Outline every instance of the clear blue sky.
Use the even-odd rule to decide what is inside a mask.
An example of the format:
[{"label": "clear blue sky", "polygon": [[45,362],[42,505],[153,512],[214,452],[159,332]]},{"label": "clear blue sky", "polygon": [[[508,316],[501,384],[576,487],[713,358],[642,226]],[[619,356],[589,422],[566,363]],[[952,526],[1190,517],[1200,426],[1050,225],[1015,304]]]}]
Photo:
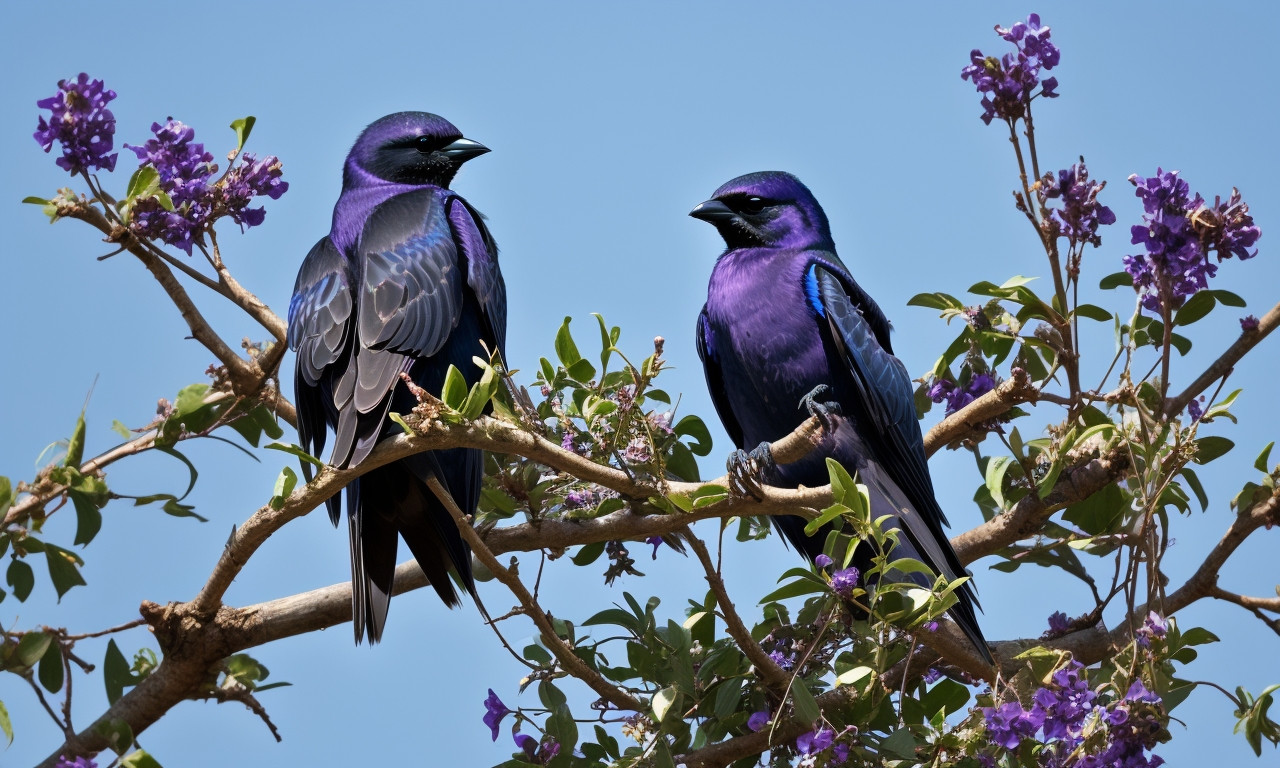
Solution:
[{"label": "clear blue sky", "polygon": [[[248,236],[223,235],[225,255],[241,281],[283,314],[301,256],[327,228],[346,150],[364,125],[391,110],[439,112],[494,152],[466,166],[454,186],[491,218],[509,288],[512,364],[531,371],[566,313],[586,323],[594,310],[622,327],[624,348],[643,356],[653,335],[666,336],[672,391],[684,392],[682,408],[715,422],[694,349],[693,326],[720,243],[714,231],[685,213],[730,176],[761,169],[789,169],[808,183],[827,210],[842,257],[896,323],[896,347],[914,376],[924,372],[953,333],[929,311],[904,305],[919,290],[961,291],[978,280],[1044,272],[1032,235],[1008,202],[1015,179],[1008,141],[979,121],[978,97],[958,76],[971,48],[998,49],[992,29],[1040,10],[1062,52],[1059,98],[1037,112],[1043,164],[1063,168],[1083,153],[1120,221],[1086,257],[1086,288],[1118,268],[1140,208],[1124,178],[1174,167],[1209,197],[1239,186],[1264,232],[1259,259],[1224,265],[1215,284],[1240,293],[1259,316],[1275,301],[1280,270],[1272,248],[1280,236],[1274,7],[1268,4],[1077,4],[1038,8],[1019,3],[907,4],[367,4],[360,12],[335,3],[119,4],[9,5],[0,38],[0,219],[7,238],[0,330],[6,361],[0,381],[0,473],[23,479],[44,445],[67,435],[94,376],[99,378],[88,413],[90,452],[114,445],[111,420],[145,424],[157,399],[199,380],[210,360],[140,265],[126,256],[96,262],[108,248],[76,221],[50,225],[23,196],[52,194],[67,178],[33,142],[37,100],[53,93],[56,81],[85,70],[117,91],[118,142],[141,143],[151,122],[171,115],[193,126],[215,155],[232,147],[231,119],[257,115],[250,150],[281,157],[291,189]],[[449,612],[428,592],[396,599],[382,646],[353,648],[348,626],[255,650],[275,678],[295,683],[261,697],[286,739],[278,746],[255,718],[238,705],[182,704],[141,739],[169,766],[390,764],[489,765],[510,754],[508,735],[492,746],[480,718],[487,687],[515,706],[520,672],[470,608]],[[207,576],[229,531],[267,499],[281,460],[269,454],[257,465],[225,445],[192,446],[203,473],[193,498],[207,525],[114,503],[87,557],[87,582],[57,605],[45,578],[26,604],[0,603],[3,626],[47,624],[88,632],[130,619],[141,601],[189,600]],[[1276,371],[1274,338],[1234,372],[1230,384],[1243,387],[1236,450],[1203,476],[1214,506],[1178,521],[1167,571],[1179,584],[1230,522],[1227,501],[1252,473],[1253,456],[1278,433],[1274,398],[1264,393]],[[346,535],[315,514],[291,525],[264,546],[227,596],[241,605],[347,580]],[[1226,642],[1205,649],[1188,676],[1256,690],[1280,679],[1276,637],[1237,607],[1199,603],[1179,617],[1185,627],[1211,621]],[[1079,614],[1090,606],[1083,587],[1028,569],[1004,576],[979,563],[975,567],[989,638],[1038,636],[1053,609]],[[1159,750],[1171,766],[1254,764],[1222,696],[1206,688],[1178,709],[1174,746]],[[0,763],[24,766],[44,756],[60,738],[22,681],[0,674],[0,693],[19,733]],[[726,570],[739,604],[747,607],[795,557],[772,540],[727,548]],[[672,617],[701,578],[692,564],[666,552],[619,589],[665,596]],[[953,522],[967,528],[979,519],[971,493],[980,480],[966,454],[932,460],[938,492]],[[1222,576],[1229,589],[1266,595],[1276,580],[1274,531],[1257,533]],[[544,587],[554,613],[581,618],[619,597],[566,565]],[[148,457],[110,473],[111,487],[134,494],[181,490],[186,472],[168,458]],[[1195,327],[1196,349],[1173,368],[1184,383],[1238,330],[1233,313]],[[99,677],[77,678],[76,723],[82,728],[106,706]],[[235,341],[253,328],[210,302],[208,315]],[[1130,295],[1084,291],[1097,304],[1129,311]],[[481,591],[495,615],[512,602],[495,584]],[[49,538],[69,544],[73,531],[65,514],[48,527]],[[709,473],[719,467],[729,443],[717,426]],[[151,639],[138,630],[119,640],[128,655]],[[1087,340],[1109,355],[1109,327]],[[100,661],[104,645],[85,642],[84,656]],[[516,642],[532,635],[530,627],[507,623]],[[106,182],[122,191],[128,171]]]}]

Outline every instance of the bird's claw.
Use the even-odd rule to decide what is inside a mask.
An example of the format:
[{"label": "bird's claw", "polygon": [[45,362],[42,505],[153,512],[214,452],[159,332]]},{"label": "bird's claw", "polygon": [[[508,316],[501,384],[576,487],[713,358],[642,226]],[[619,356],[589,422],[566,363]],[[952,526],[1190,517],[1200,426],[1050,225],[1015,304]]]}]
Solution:
[{"label": "bird's claw", "polygon": [[767,477],[771,475],[776,467],[769,442],[763,442],[750,452],[741,449],[734,451],[727,460],[727,470],[731,491],[740,496],[749,496],[759,500],[763,498],[763,486]]},{"label": "bird's claw", "polygon": [[800,406],[806,409],[812,417],[817,418],[827,432],[834,431],[833,417],[842,415],[842,410],[839,402],[832,400],[820,402],[819,398],[830,393],[830,388],[824,384],[819,384],[801,399]]}]

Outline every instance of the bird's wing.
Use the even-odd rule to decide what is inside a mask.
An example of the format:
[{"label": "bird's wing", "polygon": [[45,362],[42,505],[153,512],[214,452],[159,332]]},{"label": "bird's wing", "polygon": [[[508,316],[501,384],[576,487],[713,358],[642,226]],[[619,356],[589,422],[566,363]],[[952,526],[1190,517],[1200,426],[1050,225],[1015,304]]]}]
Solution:
[{"label": "bird's wing", "polygon": [[484,217],[462,198],[455,196],[448,201],[448,216],[456,247],[465,262],[466,280],[480,307],[489,337],[487,341],[492,349],[495,344],[498,351],[505,350],[506,322],[506,288],[498,263],[498,248],[484,223]]},{"label": "bird's wing", "polygon": [[724,385],[723,376],[719,359],[716,351],[714,335],[709,323],[705,305],[698,318],[696,334],[697,352],[702,363],[712,401],[724,427],[730,438],[736,446],[743,449],[743,429],[733,413]]},{"label": "bird's wing", "polygon": [[953,578],[966,572],[949,545],[942,525],[948,521],[936,500],[928,470],[924,444],[915,409],[911,379],[904,366],[879,339],[887,337],[889,324],[877,306],[858,286],[838,262],[814,262],[806,272],[807,289],[828,326],[838,352],[847,365],[858,394],[857,402],[842,405],[851,406],[863,440],[874,454],[873,458],[895,487],[880,489],[903,512],[900,516],[918,547],[935,561],[931,565]]},{"label": "bird's wing", "polygon": [[432,357],[442,349],[458,322],[464,301],[457,248],[448,223],[444,197],[431,188],[395,196],[376,207],[367,219],[355,248],[360,271],[356,286],[355,339],[350,353],[352,361],[336,384],[332,398],[338,412],[333,463],[343,466],[357,465],[376,445],[401,374],[409,372],[415,360]]},{"label": "bird's wing", "polygon": [[[323,452],[326,440],[326,414],[332,406],[324,401],[332,396],[332,385],[346,367],[352,333],[354,302],[354,277],[350,264],[326,235],[310,250],[300,269],[288,310],[288,345],[296,354],[295,383],[295,401],[297,406],[299,440],[303,449],[316,456]],[[336,524],[340,496],[336,495],[329,501],[330,513]],[[311,472],[310,464],[303,462],[303,471],[309,481]]]},{"label": "bird's wing", "polygon": [[[864,445],[873,453],[860,478],[891,504],[913,548],[932,569],[952,580],[966,573],[941,526],[947,521],[936,499],[929,474],[922,435],[916,415],[911,380],[904,365],[888,350],[889,323],[873,300],[865,294],[837,259],[815,261],[806,272],[806,291],[819,315],[825,318],[834,345],[847,365],[858,396],[855,402],[841,404],[850,407]],[[973,610],[978,603],[970,582],[960,586],[952,615],[985,659],[992,661]]]}]

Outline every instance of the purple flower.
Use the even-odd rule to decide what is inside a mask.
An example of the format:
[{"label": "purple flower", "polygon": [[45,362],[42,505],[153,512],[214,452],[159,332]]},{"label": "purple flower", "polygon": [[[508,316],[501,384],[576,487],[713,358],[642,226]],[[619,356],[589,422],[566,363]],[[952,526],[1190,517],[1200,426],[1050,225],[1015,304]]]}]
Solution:
[{"label": "purple flower", "polygon": [[133,209],[131,227],[139,236],[158,239],[190,253],[194,245],[204,243],[204,231],[213,218],[213,202],[209,184],[212,176],[217,170],[213,155],[205,150],[202,143],[194,142],[194,129],[170,117],[163,126],[158,123],[151,124],[154,137],[141,146],[123,145],[136,154],[142,166],[151,165],[159,173],[161,189],[172,199],[173,211],[166,210],[155,197],[139,200]]},{"label": "purple flower", "polygon": [[566,427],[563,433],[561,446],[563,450],[571,452],[578,453],[575,441],[575,434],[572,428]]},{"label": "purple flower", "polygon": [[1205,399],[1201,396],[1188,402],[1186,410],[1188,415],[1193,422],[1199,421],[1203,415],[1202,407],[1200,403]]},{"label": "purple flower", "polygon": [[754,712],[749,718],[747,722],[748,728],[754,732],[758,732],[762,730],[768,725],[771,720],[771,713],[767,710]]},{"label": "purple flower", "polygon": [[817,754],[830,747],[834,741],[835,733],[832,729],[823,728],[803,734],[796,739],[796,749],[800,754],[809,755]]},{"label": "purple flower", "polygon": [[1145,253],[1125,256],[1125,264],[1145,307],[1154,312],[1160,311],[1162,303],[1168,303],[1170,309],[1180,307],[1187,297],[1208,286],[1208,279],[1216,274],[1217,266],[1208,259],[1209,251],[1215,252],[1219,262],[1234,255],[1242,259],[1252,258],[1257,253],[1247,250],[1256,243],[1261,234],[1236,189],[1225,204],[1217,197],[1213,206],[1206,206],[1199,193],[1192,197],[1189,186],[1175,171],[1166,173],[1159,168],[1155,177],[1129,177],[1144,205],[1143,224],[1131,227],[1132,244],[1145,246]]},{"label": "purple flower", "polygon": [[1150,611],[1144,621],[1143,626],[1138,628],[1135,632],[1135,639],[1140,647],[1148,648],[1152,638],[1163,638],[1167,631],[1167,621],[1154,611]]},{"label": "purple flower", "polygon": [[221,204],[233,220],[243,228],[260,225],[266,216],[264,207],[248,208],[249,204],[255,196],[266,196],[276,200],[288,190],[289,185],[281,179],[282,167],[277,156],[267,156],[259,160],[252,154],[247,153],[242,156],[240,164],[231,169],[221,184]]},{"label": "purple flower", "polygon": [[939,626],[938,622],[936,620],[932,620],[925,623],[922,628],[929,633],[933,633],[937,631]]},{"label": "purple flower", "polygon": [[548,738],[545,742],[541,743],[530,735],[516,732],[513,736],[517,748],[523,751],[528,761],[541,765],[549,763],[558,753],[560,749],[559,743],[553,739]]},{"label": "purple flower", "polygon": [[497,741],[500,723],[505,716],[512,713],[500,699],[492,689],[488,689],[488,697],[484,702],[486,713],[482,718],[485,725],[491,729],[493,741]]},{"label": "purple flower", "polygon": [[1015,701],[1006,703],[994,708],[981,708],[992,742],[1007,749],[1016,749],[1023,739],[1031,737],[1035,734],[1041,723],[1036,720],[1031,713],[1024,710],[1021,704]]},{"label": "purple flower", "polygon": [[1052,681],[1057,690],[1046,688],[1038,689],[1033,696],[1033,714],[1042,721],[1045,738],[1064,738],[1073,737],[1079,733],[1085,716],[1091,711],[1096,695],[1089,687],[1087,678],[1083,673],[1083,664],[1073,661],[1066,666],[1055,671],[1052,676]]},{"label": "purple flower", "polygon": [[1124,697],[1125,701],[1136,702],[1161,703],[1161,699],[1158,695],[1148,690],[1142,680],[1136,679],[1130,686]]},{"label": "purple flower", "polygon": [[1049,633],[1056,635],[1066,633],[1069,628],[1069,619],[1065,613],[1060,611],[1056,611],[1048,617]]},{"label": "purple flower", "polygon": [[652,452],[648,440],[643,437],[636,437],[630,441],[622,453],[623,458],[630,463],[646,463],[652,459]]},{"label": "purple flower", "polygon": [[969,65],[961,70],[962,79],[970,80],[982,97],[983,113],[980,118],[989,125],[994,116],[1010,122],[1025,117],[1036,88],[1041,87],[1039,95],[1049,98],[1056,97],[1057,79],[1052,77],[1040,81],[1041,70],[1050,70],[1060,62],[1060,51],[1050,40],[1050,27],[1041,27],[1038,15],[1032,13],[1026,22],[1018,22],[1008,29],[996,28],[996,32],[1005,40],[1014,44],[1016,50],[1000,57],[986,56],[978,49],[971,51]]},{"label": "purple flower", "polygon": [[851,598],[854,590],[858,584],[860,573],[856,567],[851,567],[840,570],[838,570],[831,576],[831,585],[834,592],[838,595],[847,599]]},{"label": "purple flower", "polygon": [[1257,317],[1251,314],[1239,320],[1242,332],[1249,332],[1257,330],[1259,325],[1259,321]]},{"label": "purple flower", "polygon": [[661,535],[653,535],[645,539],[646,543],[652,545],[653,547],[652,559],[656,560],[659,547],[664,543]]},{"label": "purple flower", "polygon": [[794,654],[789,656],[780,651],[776,650],[769,653],[768,656],[774,663],[784,670],[790,670],[794,665]]},{"label": "purple flower", "polygon": [[97,763],[87,757],[80,756],[72,758],[65,756],[59,756],[54,768],[97,768]]},{"label": "purple flower", "polygon": [[115,116],[105,105],[117,97],[114,91],[104,89],[103,81],[90,79],[87,74],[81,72],[75,80],[59,80],[57,94],[36,102],[37,106],[52,111],[49,121],[43,116],[38,117],[38,129],[33,135],[45,152],[49,152],[55,139],[62,145],[62,156],[56,159],[57,165],[73,175],[92,168],[113,171],[119,153],[111,153],[115,128]]},{"label": "purple flower", "polygon": [[565,504],[567,508],[572,509],[591,507],[595,506],[598,499],[597,494],[588,489],[576,489],[565,496]]},{"label": "purple flower", "polygon": [[1079,162],[1068,169],[1058,171],[1056,184],[1052,174],[1046,174],[1041,183],[1039,193],[1042,200],[1059,199],[1062,205],[1050,212],[1050,217],[1058,226],[1060,233],[1073,243],[1088,243],[1097,248],[1102,242],[1098,230],[1100,225],[1114,224],[1117,218],[1110,208],[1098,203],[1097,196],[1106,187],[1106,182],[1091,183],[1083,158]]},{"label": "purple flower", "polygon": [[933,667],[929,667],[923,675],[923,679],[926,684],[932,684],[942,677],[941,671]]},{"label": "purple flower", "polygon": [[832,565],[833,562],[831,558],[825,554],[819,554],[814,560],[814,565],[818,568],[822,569]]},{"label": "purple flower", "polygon": [[995,388],[998,382],[989,373],[974,373],[966,386],[962,387],[951,381],[944,379],[937,379],[927,392],[927,396],[935,403],[947,402],[945,414],[950,415],[963,408],[985,393]]}]

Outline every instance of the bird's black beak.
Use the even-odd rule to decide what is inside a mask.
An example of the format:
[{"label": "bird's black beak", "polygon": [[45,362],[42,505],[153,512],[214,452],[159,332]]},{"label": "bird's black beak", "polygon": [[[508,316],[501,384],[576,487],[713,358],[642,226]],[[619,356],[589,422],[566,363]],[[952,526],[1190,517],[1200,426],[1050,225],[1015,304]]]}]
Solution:
[{"label": "bird's black beak", "polygon": [[693,217],[714,224],[727,221],[738,215],[722,202],[713,199],[702,202],[688,214]]},{"label": "bird's black beak", "polygon": [[491,151],[489,148],[478,142],[465,138],[461,138],[439,150],[454,162],[460,165],[468,160]]}]

